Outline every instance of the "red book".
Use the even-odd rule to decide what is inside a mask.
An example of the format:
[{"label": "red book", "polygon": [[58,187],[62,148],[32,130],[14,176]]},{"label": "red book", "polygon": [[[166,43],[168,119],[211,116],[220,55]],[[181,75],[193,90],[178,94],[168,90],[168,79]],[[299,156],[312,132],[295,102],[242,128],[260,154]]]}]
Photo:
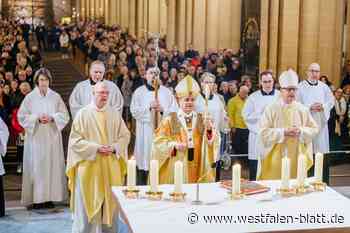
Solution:
[{"label": "red book", "polygon": [[[244,194],[247,195],[259,194],[260,193],[267,192],[271,189],[269,187],[262,185],[256,182],[247,180],[241,179],[241,189]],[[230,180],[225,180],[220,182],[222,187],[231,191],[232,187],[232,181]]]}]

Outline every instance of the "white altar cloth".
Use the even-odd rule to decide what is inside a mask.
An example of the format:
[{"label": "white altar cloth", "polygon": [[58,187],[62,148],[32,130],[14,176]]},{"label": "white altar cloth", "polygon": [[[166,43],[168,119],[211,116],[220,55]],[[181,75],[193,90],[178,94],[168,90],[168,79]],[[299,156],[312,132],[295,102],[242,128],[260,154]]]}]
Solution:
[{"label": "white altar cloth", "polygon": [[[299,196],[283,198],[276,194],[276,189],[280,186],[280,181],[263,181],[259,182],[272,188],[270,192],[249,196],[247,196],[242,200],[231,201],[228,197],[228,192],[217,183],[200,184],[200,198],[203,202],[203,205],[192,205],[191,203],[196,197],[196,184],[185,184],[183,188],[187,194],[185,202],[173,202],[169,200],[169,193],[173,191],[174,185],[162,185],[158,188],[164,192],[162,201],[151,201],[145,198],[145,191],[149,191],[149,186],[139,186],[141,199],[127,199],[124,195],[122,191],[126,187],[112,187],[113,192],[120,202],[120,206],[122,211],[128,220],[133,233],[200,233],[262,232],[296,230],[311,230],[329,228],[349,228],[346,232],[350,232],[350,200],[328,187],[325,192],[314,192]],[[317,223],[316,220],[321,221],[325,220],[327,223]],[[322,219],[322,214],[326,217]]]}]

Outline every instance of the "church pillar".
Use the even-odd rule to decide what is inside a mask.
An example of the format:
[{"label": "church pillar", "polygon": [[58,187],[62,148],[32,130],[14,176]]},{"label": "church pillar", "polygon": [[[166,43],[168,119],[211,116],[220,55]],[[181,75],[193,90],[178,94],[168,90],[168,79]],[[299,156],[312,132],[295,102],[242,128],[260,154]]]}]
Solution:
[{"label": "church pillar", "polygon": [[193,0],[186,0],[186,40],[185,44],[187,45],[185,47],[186,49],[189,44],[192,44],[193,38],[192,39],[193,33]]},{"label": "church pillar", "polygon": [[206,38],[207,36],[206,47],[209,49],[216,49],[218,48],[218,44],[219,26],[219,18],[222,18],[218,16],[219,8],[219,1],[217,0],[207,0],[207,7],[206,28]]},{"label": "church pillar", "polygon": [[129,33],[134,36],[136,36],[136,0],[130,0],[129,11]]},{"label": "church pillar", "polygon": [[232,38],[231,46],[227,46],[230,47],[235,51],[233,52],[238,52],[240,48],[241,38],[241,16],[242,0],[230,0],[232,5],[230,9],[232,9],[231,16],[232,14],[232,19],[231,21],[232,25],[230,29],[229,30],[230,33]]},{"label": "church pillar", "polygon": [[193,46],[201,53],[205,52],[206,44],[206,19],[205,21],[206,15],[206,0],[195,0],[193,3],[194,10],[193,11]]},{"label": "church pillar", "polygon": [[144,29],[143,14],[144,0],[137,0],[136,5],[137,10],[136,15],[137,15],[136,19],[137,31],[137,37],[140,38],[144,35]]},{"label": "church pillar", "polygon": [[178,48],[182,51],[184,51],[186,46],[185,47],[186,31],[186,0],[177,0],[177,5],[176,3],[177,9],[176,8],[177,18],[176,28],[177,36],[177,44]]},{"label": "church pillar", "polygon": [[308,67],[311,63],[317,61],[319,52],[318,43],[315,43],[315,41],[318,41],[319,35],[319,0],[310,0],[306,1],[302,1],[301,4],[300,25],[299,48],[298,46],[299,52],[298,71],[301,76],[305,75]]},{"label": "church pillar", "polygon": [[297,70],[298,60],[298,54],[299,38],[299,34],[300,0],[296,0],[290,1],[286,0],[282,0],[280,9],[281,9],[280,15],[282,16],[280,20],[281,20],[280,28],[281,30],[279,34],[280,41],[279,42],[279,51],[280,53],[278,59],[278,73],[289,68],[294,68],[292,69]]},{"label": "church pillar", "polygon": [[175,29],[176,23],[176,1],[168,1],[167,12],[168,12],[167,17],[167,44],[168,48],[172,48],[175,44],[175,37],[176,33]]}]

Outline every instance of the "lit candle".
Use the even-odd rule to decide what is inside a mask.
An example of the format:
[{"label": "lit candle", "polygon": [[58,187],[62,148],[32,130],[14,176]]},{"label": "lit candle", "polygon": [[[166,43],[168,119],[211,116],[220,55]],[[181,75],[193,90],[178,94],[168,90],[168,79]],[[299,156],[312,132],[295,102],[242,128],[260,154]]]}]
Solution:
[{"label": "lit candle", "polygon": [[241,174],[241,165],[239,164],[235,164],[232,168],[232,194],[240,194],[241,190],[240,184]]},{"label": "lit candle", "polygon": [[281,178],[281,189],[289,189],[290,170],[290,159],[286,156],[282,158]]},{"label": "lit candle", "polygon": [[182,193],[183,176],[183,163],[181,161],[177,161],[176,163],[175,161],[175,167],[174,180],[175,188],[174,192],[177,193]]},{"label": "lit candle", "polygon": [[150,165],[150,180],[151,192],[157,192],[158,190],[158,186],[159,180],[158,175],[159,169],[159,165],[158,160],[151,160]]},{"label": "lit candle", "polygon": [[305,155],[301,154],[300,154],[298,158],[297,176],[297,183],[298,187],[304,186],[304,184],[306,176],[306,159]]},{"label": "lit candle", "polygon": [[129,189],[133,189],[136,185],[136,160],[134,158],[130,158],[132,159],[128,160],[127,171],[127,185]]},{"label": "lit candle", "polygon": [[316,153],[315,158],[315,172],[316,182],[322,182],[323,180],[323,165],[324,155],[321,153]]}]

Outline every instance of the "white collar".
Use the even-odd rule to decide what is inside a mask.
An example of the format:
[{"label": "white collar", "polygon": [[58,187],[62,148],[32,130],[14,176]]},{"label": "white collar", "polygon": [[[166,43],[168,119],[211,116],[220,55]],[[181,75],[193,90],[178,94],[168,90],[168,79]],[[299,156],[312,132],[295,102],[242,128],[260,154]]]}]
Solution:
[{"label": "white collar", "polygon": [[107,104],[103,107],[102,108],[98,108],[95,103],[94,100],[89,104],[90,107],[98,112],[103,112],[107,111],[108,107],[108,104]]}]

